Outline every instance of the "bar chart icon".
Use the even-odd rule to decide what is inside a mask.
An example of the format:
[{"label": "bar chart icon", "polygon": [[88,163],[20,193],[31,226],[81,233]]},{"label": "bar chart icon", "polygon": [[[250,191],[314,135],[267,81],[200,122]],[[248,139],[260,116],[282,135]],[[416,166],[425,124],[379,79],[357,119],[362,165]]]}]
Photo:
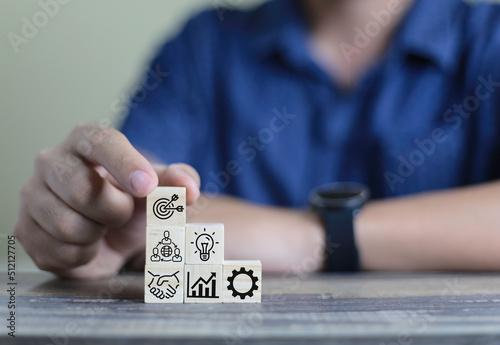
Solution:
[{"label": "bar chart icon", "polygon": [[211,276],[206,279],[202,277],[198,278],[192,285],[191,282],[191,278],[190,273],[192,272],[187,272],[187,284],[189,288],[187,292],[187,297],[194,298],[220,298],[217,295],[217,277],[216,272],[211,272]]}]

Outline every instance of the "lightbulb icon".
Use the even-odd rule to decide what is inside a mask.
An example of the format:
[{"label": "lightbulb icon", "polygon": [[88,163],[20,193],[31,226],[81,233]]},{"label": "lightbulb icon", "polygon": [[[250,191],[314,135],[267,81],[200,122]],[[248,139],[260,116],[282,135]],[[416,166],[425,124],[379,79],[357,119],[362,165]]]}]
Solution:
[{"label": "lightbulb icon", "polygon": [[196,241],[190,243],[195,244],[197,250],[194,254],[199,253],[201,261],[208,261],[210,258],[210,254],[213,253],[215,254],[215,251],[212,250],[215,244],[220,244],[214,240],[212,236],[215,235],[215,231],[211,234],[206,233],[206,228],[204,228],[204,233],[199,234],[195,232],[195,235],[197,235]]},{"label": "lightbulb icon", "polygon": [[214,242],[211,236],[207,234],[202,234],[197,237],[196,244],[196,246],[199,251],[200,255],[200,259],[203,261],[208,261],[210,258],[210,252],[213,248]]}]

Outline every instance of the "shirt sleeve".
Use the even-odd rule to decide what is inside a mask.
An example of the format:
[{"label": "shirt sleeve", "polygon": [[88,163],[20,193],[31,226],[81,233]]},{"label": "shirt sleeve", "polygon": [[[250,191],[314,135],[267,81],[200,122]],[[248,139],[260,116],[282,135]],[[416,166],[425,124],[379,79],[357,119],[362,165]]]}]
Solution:
[{"label": "shirt sleeve", "polygon": [[496,116],[500,117],[500,87],[499,89],[500,76],[500,5],[485,2],[481,2],[474,6],[474,14],[471,18],[471,33],[467,47],[470,51],[471,59],[478,68],[473,71],[475,73],[474,77],[480,77],[489,81],[487,84],[483,82],[483,86],[487,88],[492,97],[485,101],[493,101],[495,109]]},{"label": "shirt sleeve", "polygon": [[178,36],[161,47],[156,57],[152,61],[128,106],[128,113],[120,129],[135,147],[146,155],[164,163],[184,162],[192,165],[196,168],[201,164],[204,152],[203,148],[211,132],[212,117],[210,87],[211,80],[210,71],[210,40],[215,34],[210,28],[210,23],[206,13],[189,21]]},{"label": "shirt sleeve", "polygon": [[476,102],[477,110],[469,117],[464,119],[464,126],[477,144],[467,143],[467,151],[463,155],[469,154],[475,159],[469,170],[472,177],[471,183],[479,183],[500,178],[500,162],[498,158],[500,152],[500,66],[498,62],[500,58],[500,5],[491,3],[479,2],[471,6],[471,14],[469,18],[465,49],[465,58],[468,63],[467,78],[469,86],[468,93],[457,103],[466,105],[470,102]]}]

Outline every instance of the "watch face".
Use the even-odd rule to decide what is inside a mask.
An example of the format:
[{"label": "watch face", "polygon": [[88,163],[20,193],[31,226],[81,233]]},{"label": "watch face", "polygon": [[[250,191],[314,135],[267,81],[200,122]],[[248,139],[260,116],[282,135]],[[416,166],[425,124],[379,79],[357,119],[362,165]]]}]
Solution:
[{"label": "watch face", "polygon": [[361,193],[358,191],[336,191],[326,190],[324,191],[318,191],[319,196],[323,198],[332,199],[349,199],[357,196]]},{"label": "watch face", "polygon": [[351,209],[359,208],[368,200],[370,192],[368,188],[362,184],[347,182],[349,183],[338,182],[336,183],[332,183],[320,186],[314,189],[309,196],[310,202],[314,207],[322,209],[343,209],[347,208]]}]

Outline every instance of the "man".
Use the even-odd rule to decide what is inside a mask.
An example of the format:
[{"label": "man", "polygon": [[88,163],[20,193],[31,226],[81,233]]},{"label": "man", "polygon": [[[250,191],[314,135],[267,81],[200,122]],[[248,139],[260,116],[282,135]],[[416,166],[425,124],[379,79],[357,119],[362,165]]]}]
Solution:
[{"label": "man", "polygon": [[[372,198],[351,222],[352,249],[362,270],[499,270],[500,266],[498,202],[500,198],[499,132],[500,104],[500,8],[491,4],[467,4],[457,0],[399,0],[344,1],[312,0],[306,1],[276,0],[250,12],[208,11],[189,21],[179,36],[162,47],[152,65],[155,75],[144,80],[146,93],[136,97],[122,129],[126,137],[115,130],[79,125],[60,146],[39,153],[32,179],[21,189],[21,210],[14,231],[39,267],[67,277],[83,278],[114,274],[127,262],[144,262],[144,197],[158,185],[187,186],[189,205],[198,200],[201,174],[202,189],[213,194],[203,196],[188,216],[189,221],[223,222],[226,226],[226,258],[260,257],[266,271],[319,270],[327,263],[333,270],[344,258],[334,256],[339,244],[327,239],[342,231],[307,209],[308,194],[315,186],[334,181],[357,181],[371,188]],[[167,165],[152,166],[144,156]],[[326,262],[318,252],[331,254]]]}]

